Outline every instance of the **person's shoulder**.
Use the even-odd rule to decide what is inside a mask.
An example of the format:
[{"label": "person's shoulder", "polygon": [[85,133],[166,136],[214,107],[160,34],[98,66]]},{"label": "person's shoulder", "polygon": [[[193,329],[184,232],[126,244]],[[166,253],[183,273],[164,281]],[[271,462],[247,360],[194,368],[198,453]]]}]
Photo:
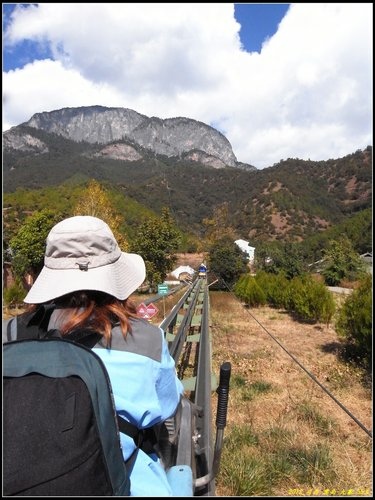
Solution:
[{"label": "person's shoulder", "polygon": [[154,325],[143,319],[134,318],[130,321],[131,327],[131,332],[128,332],[125,338],[123,337],[120,326],[116,326],[112,331],[111,349],[121,351],[130,352],[148,357],[159,362],[161,361],[163,340],[163,332],[160,327]]},{"label": "person's shoulder", "polygon": [[148,332],[154,334],[158,334],[162,331],[160,327],[142,318],[132,318],[130,322],[133,330],[133,328],[135,328],[141,331]]}]

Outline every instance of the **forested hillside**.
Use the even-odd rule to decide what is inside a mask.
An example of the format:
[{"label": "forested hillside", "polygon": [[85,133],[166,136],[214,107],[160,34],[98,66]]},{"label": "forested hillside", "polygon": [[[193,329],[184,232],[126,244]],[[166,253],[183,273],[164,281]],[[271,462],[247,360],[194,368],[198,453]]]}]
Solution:
[{"label": "forested hillside", "polygon": [[[57,135],[26,127],[26,131],[32,132],[33,138],[48,146],[48,151],[5,149],[3,161],[4,206],[8,211],[17,204],[20,218],[24,211],[36,210],[43,201],[49,199],[54,207],[63,202],[59,188],[64,184],[64,198],[69,199],[83,182],[96,179],[115,191],[115,198],[123,198],[122,204],[137,203],[146,209],[160,214],[162,207],[169,207],[176,223],[183,232],[202,238],[205,233],[204,220],[212,219],[224,204],[229,218],[222,223],[230,226],[238,238],[248,239],[252,242],[273,240],[290,241],[300,241],[337,224],[354,214],[372,206],[372,147],[368,146],[364,151],[358,151],[343,158],[317,162],[294,159],[283,160],[271,167],[261,170],[252,170],[230,167],[218,169],[179,157],[167,157],[154,155],[149,151],[142,151],[143,159],[136,161],[116,160],[97,155],[100,145],[81,142],[74,142]],[[48,186],[48,196],[42,190]],[[30,195],[30,190],[35,190],[35,196]]]}]

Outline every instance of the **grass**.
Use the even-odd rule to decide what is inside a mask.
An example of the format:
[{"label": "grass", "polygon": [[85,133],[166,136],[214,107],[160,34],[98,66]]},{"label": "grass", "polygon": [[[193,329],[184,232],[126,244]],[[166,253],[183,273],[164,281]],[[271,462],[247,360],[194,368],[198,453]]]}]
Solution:
[{"label": "grass", "polygon": [[[210,292],[213,371],[218,372],[221,362],[228,361],[232,364],[227,421],[219,471],[215,480],[216,496],[372,496],[372,440],[283,351],[254,320],[231,294],[220,292]],[[337,350],[330,348],[341,341],[332,326],[300,324],[282,312],[264,306],[253,312],[259,322],[285,347],[370,430],[372,423],[372,389],[364,384],[361,370],[342,362]],[[213,420],[215,417],[215,396],[213,396]]]},{"label": "grass", "polygon": [[288,441],[270,439],[273,434],[257,435],[249,428],[238,426],[231,429],[225,443],[225,452],[222,456],[220,478],[222,493],[228,496],[259,496],[272,495],[274,491],[274,483],[289,478],[292,484],[295,480],[299,484],[305,484],[310,487],[327,474],[332,475],[333,471],[329,470],[332,460],[327,446],[320,444],[310,447],[289,442],[290,437],[288,433]]},{"label": "grass", "polygon": [[297,420],[301,420],[305,422],[320,435],[326,436],[331,434],[332,430],[336,425],[335,421],[330,418],[329,416],[325,416],[320,413],[315,406],[308,402],[301,402],[296,409],[296,416]]},{"label": "grass", "polygon": [[272,386],[270,383],[261,381],[255,381],[248,386],[243,389],[242,394],[242,399],[246,401],[250,401],[252,400],[259,395],[263,393],[267,393],[271,391],[272,390]]}]

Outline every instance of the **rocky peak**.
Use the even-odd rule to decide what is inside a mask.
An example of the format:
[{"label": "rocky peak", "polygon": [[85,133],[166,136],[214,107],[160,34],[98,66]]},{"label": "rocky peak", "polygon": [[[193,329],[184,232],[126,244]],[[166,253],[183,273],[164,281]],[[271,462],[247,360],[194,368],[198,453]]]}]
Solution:
[{"label": "rocky peak", "polygon": [[[119,140],[125,140],[141,146],[155,153],[170,157],[179,156],[192,151],[203,151],[207,164],[210,156],[214,159],[216,169],[221,161],[224,166],[237,166],[237,159],[227,138],[221,133],[209,125],[192,119],[181,117],[165,119],[154,117],[148,117],[130,109],[124,108],[111,108],[99,106],[88,106],[90,107],[66,108],[49,112],[37,113],[27,122],[23,124],[31,127],[58,134],[74,141],[85,141],[91,143],[107,144]],[[198,156],[193,154],[193,158]]]},{"label": "rocky peak", "polygon": [[101,143],[105,144],[117,140],[121,139],[128,135],[145,120],[149,119],[148,118],[132,110],[123,108],[108,108],[100,106],[92,106],[88,107],[66,108],[49,112],[37,113],[27,122],[24,125],[61,135],[76,142],[83,141],[91,143]]}]

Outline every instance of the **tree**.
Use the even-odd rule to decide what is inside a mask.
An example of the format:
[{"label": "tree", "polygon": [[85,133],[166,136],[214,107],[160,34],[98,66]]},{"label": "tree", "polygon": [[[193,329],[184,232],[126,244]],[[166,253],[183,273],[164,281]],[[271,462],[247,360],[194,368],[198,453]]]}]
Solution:
[{"label": "tree", "polygon": [[240,276],[248,271],[248,259],[247,254],[240,249],[228,235],[216,241],[210,248],[209,253],[209,271],[215,274],[219,281],[218,287],[224,289],[231,289]]},{"label": "tree", "polygon": [[45,246],[47,235],[52,228],[59,220],[61,216],[48,209],[43,209],[42,211],[36,212],[27,218],[15,236],[10,241],[10,251],[12,259],[13,270],[18,278],[23,279],[26,273],[30,273],[34,277],[41,271],[44,261]]},{"label": "tree", "polygon": [[252,307],[257,307],[266,303],[266,294],[259,285],[255,278],[249,274],[246,274],[241,277],[239,281],[235,284],[234,288],[234,292],[236,296],[243,300],[246,305]]},{"label": "tree", "polygon": [[351,281],[363,277],[364,271],[364,266],[358,254],[353,249],[353,247],[349,239],[345,236],[341,236],[339,239],[330,241],[328,249],[324,253],[325,267],[322,273],[325,279],[326,285],[333,286],[339,285],[343,279],[347,279]]},{"label": "tree", "polygon": [[235,240],[235,232],[231,225],[232,218],[229,213],[228,201],[224,203],[214,209],[212,219],[207,218],[203,219],[202,223],[205,228],[206,235],[205,236],[205,248],[212,246],[216,241],[226,236],[230,237],[233,240]]},{"label": "tree", "polygon": [[176,262],[177,258],[175,254],[179,246],[181,239],[180,232],[176,229],[168,208],[163,208],[161,217],[151,217],[145,218],[139,227],[137,234],[132,244],[132,251],[140,254],[145,261],[147,276],[151,289],[155,289],[158,283],[163,282],[166,276]]},{"label": "tree", "polygon": [[304,266],[300,244],[296,243],[286,242],[287,243],[277,242],[268,242],[266,243],[260,243],[256,250],[256,263],[257,269],[266,271],[275,274],[284,273],[288,280],[293,278],[293,277],[301,275],[305,271]]},{"label": "tree", "polygon": [[111,229],[122,251],[129,251],[129,245],[121,229],[124,224],[124,218],[116,212],[105,189],[95,180],[91,180],[78,203],[73,210],[73,215],[88,215],[99,218],[106,222]]},{"label": "tree", "polygon": [[348,343],[348,347],[354,354],[358,354],[358,358],[364,361],[370,366],[372,355],[372,343],[373,339],[372,330],[372,277],[369,273],[361,282],[359,288],[355,290],[346,300],[341,309],[336,324],[336,328],[339,334],[346,338]]},{"label": "tree", "polygon": [[328,325],[334,314],[336,306],[332,294],[323,283],[317,282],[310,274],[305,274],[300,276],[297,276],[288,282],[286,296],[286,308],[297,316],[301,321],[323,321]]}]

